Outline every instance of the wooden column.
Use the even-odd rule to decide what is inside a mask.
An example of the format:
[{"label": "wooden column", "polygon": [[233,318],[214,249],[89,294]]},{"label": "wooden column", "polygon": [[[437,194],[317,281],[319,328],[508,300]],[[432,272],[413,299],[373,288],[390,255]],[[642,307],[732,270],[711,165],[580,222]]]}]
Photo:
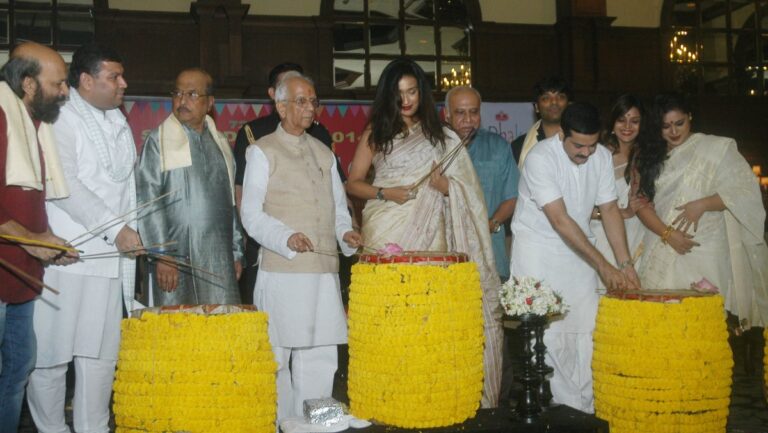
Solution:
[{"label": "wooden column", "polygon": [[557,0],[557,14],[558,20],[556,26],[559,42],[559,54],[562,62],[561,69],[565,78],[570,81],[572,88],[577,92],[593,92],[601,89],[600,73],[600,63],[601,41],[607,37],[611,24],[616,17],[606,17],[606,0]]},{"label": "wooden column", "polygon": [[242,22],[250,6],[246,4],[242,4],[240,0],[199,0],[191,3],[190,11],[197,21],[199,28],[199,48],[200,66],[210,72],[214,77],[217,83],[217,92],[219,97],[241,97],[247,85],[243,75],[243,53]]}]

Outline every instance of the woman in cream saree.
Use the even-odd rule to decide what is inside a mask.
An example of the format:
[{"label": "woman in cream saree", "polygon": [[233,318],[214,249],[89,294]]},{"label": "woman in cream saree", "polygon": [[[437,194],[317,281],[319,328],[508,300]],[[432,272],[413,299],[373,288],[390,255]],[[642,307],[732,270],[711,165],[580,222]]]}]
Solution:
[{"label": "woman in cream saree", "polygon": [[[706,278],[720,289],[727,310],[739,318],[743,327],[765,326],[768,321],[768,251],[763,235],[766,215],[757,182],[748,164],[738,151],[734,139],[691,132],[690,110],[685,102],[675,95],[664,95],[656,98],[656,117],[660,124],[664,147],[657,151],[666,153],[666,160],[657,157],[657,163],[639,167],[642,194],[651,200],[653,205],[642,206],[643,200],[639,203],[638,216],[649,229],[644,238],[645,248],[639,273],[644,289],[685,289],[693,282]],[[646,178],[654,183],[649,195],[642,185]],[[653,149],[645,149],[641,158],[648,157]]]},{"label": "woman in cream saree", "polygon": [[[382,73],[368,128],[361,138],[354,157],[347,186],[347,193],[367,201],[363,214],[362,232],[366,247],[379,250],[387,243],[396,243],[406,250],[438,252],[464,252],[478,265],[483,293],[483,312],[485,332],[483,407],[495,407],[498,403],[501,374],[501,348],[503,333],[501,326],[501,308],[498,297],[500,282],[495,266],[485,205],[481,187],[468,154],[455,134],[441,125],[424,72],[416,63],[408,59],[399,59],[390,63]],[[434,165],[455,149],[455,156],[443,173],[439,168],[430,174]],[[376,171],[373,186],[365,181],[370,166]],[[416,185],[424,176],[429,176],[423,183]]]}]

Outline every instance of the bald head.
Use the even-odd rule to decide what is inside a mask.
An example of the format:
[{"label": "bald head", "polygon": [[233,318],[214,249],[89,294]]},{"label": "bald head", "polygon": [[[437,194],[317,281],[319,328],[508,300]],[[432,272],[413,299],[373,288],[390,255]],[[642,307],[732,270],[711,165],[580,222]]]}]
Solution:
[{"label": "bald head", "polygon": [[446,120],[448,120],[453,130],[463,139],[475,129],[479,129],[481,122],[480,110],[481,100],[479,92],[473,88],[464,86],[460,86],[451,89],[446,95]]},{"label": "bald head", "polygon": [[50,123],[54,122],[58,116],[60,107],[66,100],[68,94],[66,66],[64,61],[58,53],[50,48],[33,42],[27,42],[18,46],[10,53],[9,60],[0,71],[2,78],[22,101],[34,119]]},{"label": "bald head", "polygon": [[54,50],[47,46],[32,42],[25,42],[14,48],[10,54],[10,60],[18,57],[23,58],[30,58],[38,60],[41,64],[47,62],[59,63],[64,64],[62,57]]}]

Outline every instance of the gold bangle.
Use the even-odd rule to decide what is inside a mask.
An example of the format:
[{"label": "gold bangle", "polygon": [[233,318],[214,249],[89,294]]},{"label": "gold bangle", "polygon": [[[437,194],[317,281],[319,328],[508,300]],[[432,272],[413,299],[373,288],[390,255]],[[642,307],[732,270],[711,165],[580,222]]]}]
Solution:
[{"label": "gold bangle", "polygon": [[665,229],[661,236],[661,240],[664,245],[668,244],[668,240],[674,230],[673,226],[669,224]]}]

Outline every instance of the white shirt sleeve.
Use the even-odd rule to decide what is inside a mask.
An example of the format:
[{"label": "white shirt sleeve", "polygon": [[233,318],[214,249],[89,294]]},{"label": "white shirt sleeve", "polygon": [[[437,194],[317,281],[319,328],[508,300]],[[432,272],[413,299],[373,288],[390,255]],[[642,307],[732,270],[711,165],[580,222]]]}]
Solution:
[{"label": "white shirt sleeve", "polygon": [[350,256],[356,252],[356,248],[349,247],[343,240],[344,234],[352,230],[351,223],[351,217],[348,210],[345,190],[338,173],[336,157],[335,157],[330,171],[332,174],[332,186],[335,211],[335,228],[337,240],[342,252],[346,256]]},{"label": "white shirt sleeve", "polygon": [[243,182],[243,191],[241,205],[241,220],[244,228],[248,234],[262,246],[288,259],[292,259],[297,253],[286,246],[288,239],[295,231],[275,218],[265,213],[263,209],[269,178],[269,162],[262,150],[256,146],[249,146],[246,152],[246,167]]},{"label": "white shirt sleeve", "polygon": [[[107,222],[117,219],[117,215],[113,213],[102,199],[80,180],[79,175],[91,171],[86,166],[90,163],[79,156],[80,147],[83,141],[82,130],[67,119],[68,115],[63,112],[59,119],[54,125],[55,139],[64,176],[69,187],[70,194],[67,198],[50,201],[55,205],[67,213],[72,220],[89,230],[103,225]],[[114,244],[116,237],[125,224],[117,223],[102,231],[108,244]],[[87,149],[87,151],[96,153],[93,149]],[[101,236],[97,231],[96,235]]]},{"label": "white shirt sleeve", "polygon": [[526,178],[532,200],[540,210],[546,205],[564,196],[558,182],[555,173],[556,162],[547,159],[546,155],[540,152],[531,152],[527,156],[524,162],[523,176]]}]

